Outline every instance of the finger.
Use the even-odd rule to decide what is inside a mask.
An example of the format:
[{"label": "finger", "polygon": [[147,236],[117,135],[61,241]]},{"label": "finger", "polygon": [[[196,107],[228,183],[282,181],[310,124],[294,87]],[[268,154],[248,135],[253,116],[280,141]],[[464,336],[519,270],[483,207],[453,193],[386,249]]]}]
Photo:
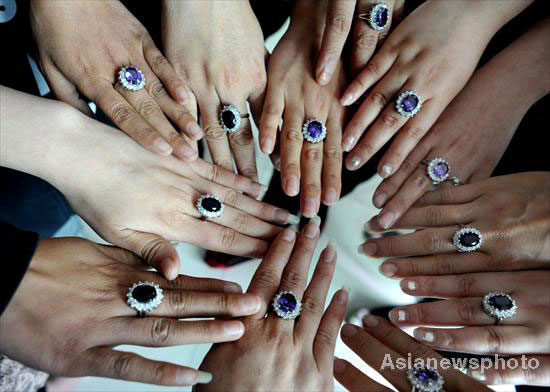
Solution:
[{"label": "finger", "polygon": [[371,379],[349,362],[343,359],[335,358],[334,363],[334,376],[336,380],[346,388],[349,392],[362,392],[366,390],[373,392],[380,392],[391,391],[391,389],[387,388]]},{"label": "finger", "polygon": [[304,294],[299,322],[295,327],[295,333],[302,339],[310,339],[311,342],[315,336],[324,311],[327,294],[333,275],[337,257],[334,242],[330,242],[321,254],[310,282]]},{"label": "finger", "polygon": [[[256,182],[258,179],[258,174],[256,164],[254,137],[252,131],[250,119],[243,118],[241,124],[242,124],[240,129],[233,133],[228,134],[230,144],[237,168],[238,173],[250,178]],[[239,108],[240,113],[247,113],[246,103],[243,103]]]},{"label": "finger", "polygon": [[123,96],[118,93],[110,83],[104,81],[97,82],[87,91],[91,91],[90,97],[107,116],[123,131],[145,148],[155,153],[162,155],[170,155],[173,150],[164,137],[139,115]]},{"label": "finger", "polygon": [[321,175],[323,163],[323,142],[319,143],[304,143],[302,149],[300,162],[302,175],[301,188],[301,207],[302,215],[307,218],[311,218],[317,215],[320,207],[321,191]]},{"label": "finger", "polygon": [[220,217],[216,219],[215,223],[232,229],[242,234],[255,238],[269,240],[274,238],[282,229],[281,227],[265,222],[246,212],[231,207],[225,204],[224,213]]},{"label": "finger", "polygon": [[175,279],[167,281],[163,279],[153,272],[146,272],[140,280],[145,281],[152,281],[160,285],[161,288],[175,290],[189,290],[199,292],[215,292],[238,293],[242,293],[242,289],[239,284],[232,282],[218,279],[193,277],[185,275],[178,275]]},{"label": "finger", "polygon": [[63,75],[57,67],[49,62],[43,62],[42,69],[48,80],[49,85],[56,98],[76,108],[83,113],[89,116],[93,116],[93,112],[85,101],[81,99],[78,91],[74,84]]},{"label": "finger", "polygon": [[88,358],[90,361],[90,365],[87,370],[87,375],[160,385],[181,386],[194,385],[198,383],[208,383],[213,378],[210,373],[189,368],[165,362],[149,360],[133,353],[113,350],[112,348],[101,347],[95,348],[88,353]]},{"label": "finger", "polygon": [[289,196],[295,196],[299,193],[301,173],[300,172],[300,159],[303,142],[303,138],[301,130],[301,126],[304,116],[304,112],[298,112],[293,109],[299,106],[287,105],[290,109],[286,111],[284,119],[280,142],[281,146],[281,178],[283,191]]},{"label": "finger", "polygon": [[[409,228],[436,227],[457,225],[474,221],[480,212],[470,204],[459,204],[457,205],[434,205],[422,207],[414,207],[408,210],[393,226],[395,228]],[[451,193],[455,187],[450,188]]]},{"label": "finger", "polygon": [[339,200],[341,192],[342,180],[341,182],[342,164],[343,159],[341,145],[343,114],[343,110],[339,116],[334,112],[340,109],[332,110],[327,120],[327,127],[330,131],[324,141],[322,177],[322,200],[325,205],[330,206]]},{"label": "finger", "polygon": [[473,201],[482,195],[483,189],[476,184],[466,184],[461,186],[440,188],[425,194],[415,202],[415,207],[420,207],[432,205],[444,205],[465,204]]},{"label": "finger", "polygon": [[264,317],[267,311],[270,302],[277,292],[280,282],[282,272],[291,254],[296,238],[296,234],[291,228],[286,228],[276,237],[256,271],[250,282],[247,292],[260,296],[261,302],[261,308],[256,314],[255,319],[260,319]]},{"label": "finger", "polygon": [[214,164],[222,167],[230,171],[234,171],[233,160],[229,143],[227,136],[227,132],[223,129],[219,121],[218,113],[221,109],[221,105],[219,99],[214,91],[210,91],[203,97],[198,97],[202,123],[207,144]]},{"label": "finger", "polygon": [[[414,338],[435,349],[456,352],[465,352],[475,354],[496,354],[509,355],[529,353],[536,353],[537,349],[534,350],[532,342],[533,336],[533,332],[531,328],[520,326],[481,326],[462,328],[452,328],[438,329],[421,327],[414,330]],[[542,346],[537,347],[544,350]]]},{"label": "finger", "polygon": [[[345,316],[347,304],[349,300],[348,292],[344,289],[340,289],[335,294],[330,304],[321,319],[319,326],[314,335],[313,347],[313,351],[317,364],[319,370],[322,371],[332,365],[336,342],[341,325]],[[298,324],[303,321],[299,320]]]},{"label": "finger", "polygon": [[326,22],[316,71],[316,79],[319,84],[323,86],[327,85],[330,81],[333,75],[342,52],[345,43],[350,30],[355,6],[355,1],[343,0],[332,0],[328,2]]},{"label": "finger", "polygon": [[[377,2],[377,0],[361,0],[357,2],[356,13],[356,18],[353,30],[353,38],[351,52],[351,72],[354,77],[364,68],[375,51],[379,40],[379,32],[375,30],[370,26],[368,21],[358,17],[359,14],[370,15],[371,9]],[[392,12],[388,12],[388,16],[389,18]]]},{"label": "finger", "polygon": [[277,133],[284,109],[284,95],[281,89],[272,85],[274,84],[268,82],[267,91],[263,107],[259,129],[260,147],[265,154],[269,154],[273,153],[277,137]]},{"label": "finger", "polygon": [[[521,357],[514,357],[506,358],[507,363],[511,365],[497,368],[492,366],[487,369],[469,371],[469,374],[477,380],[489,385],[501,385],[505,384],[512,385],[522,385],[545,386],[550,385],[550,356],[547,355],[529,356],[522,355]],[[518,364],[518,367],[512,364]]]}]

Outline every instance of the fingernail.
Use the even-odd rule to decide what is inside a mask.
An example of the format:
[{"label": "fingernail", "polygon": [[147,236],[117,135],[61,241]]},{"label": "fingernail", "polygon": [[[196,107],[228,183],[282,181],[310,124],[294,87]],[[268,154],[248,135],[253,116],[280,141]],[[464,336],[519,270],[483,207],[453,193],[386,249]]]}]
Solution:
[{"label": "fingernail", "polygon": [[288,242],[293,242],[296,236],[296,232],[293,230],[289,228],[285,228],[282,235],[282,239]]},{"label": "fingernail", "polygon": [[[407,320],[407,312],[403,310],[399,310],[398,312],[397,310],[397,317],[396,321],[402,322]],[[395,314],[394,312],[393,318],[395,319]]]},{"label": "fingernail", "polygon": [[415,291],[416,289],[416,282],[412,280],[410,280],[406,282],[406,286],[409,291]]},{"label": "fingernail", "polygon": [[324,200],[325,204],[330,205],[337,201],[337,193],[335,189],[333,188],[329,188],[326,193],[325,196]]},{"label": "fingernail", "polygon": [[346,324],[342,327],[342,331],[341,332],[343,336],[351,337],[357,334],[357,327],[351,324]]},{"label": "fingernail", "polygon": [[356,170],[359,166],[361,162],[361,159],[358,157],[353,157],[350,164],[348,165],[347,165],[349,170]]},{"label": "fingernail", "polygon": [[378,208],[382,208],[385,203],[387,199],[387,194],[384,192],[380,192],[374,196],[373,202],[376,207]]},{"label": "fingernail", "polygon": [[353,94],[351,93],[347,93],[341,98],[340,102],[342,106],[348,106],[352,103],[353,99]]},{"label": "fingernail", "polygon": [[196,382],[202,384],[206,384],[211,382],[213,378],[213,376],[211,373],[203,371],[197,370],[197,375]]},{"label": "fingernail", "polygon": [[382,264],[379,268],[380,271],[383,275],[387,277],[391,277],[395,275],[397,271],[397,267],[395,265],[391,264]]},{"label": "fingernail", "polygon": [[346,365],[344,361],[338,358],[335,358],[334,361],[333,367],[333,371],[336,373],[341,373],[345,371]]},{"label": "fingernail", "polygon": [[347,290],[344,288],[343,288],[339,290],[337,294],[337,302],[342,305],[346,304],[348,302],[348,298],[349,298]]},{"label": "fingernail", "polygon": [[157,138],[154,143],[154,148],[160,153],[164,155],[168,155],[172,153],[172,147],[162,138]]},{"label": "fingernail", "polygon": [[195,122],[189,122],[187,126],[187,132],[192,135],[193,139],[196,140],[200,139],[202,137],[203,133],[202,128]]},{"label": "fingernail", "polygon": [[224,331],[226,335],[234,337],[235,336],[239,336],[243,334],[244,332],[244,325],[239,321],[228,321],[224,323]]},{"label": "fingernail", "polygon": [[487,376],[485,374],[478,370],[476,370],[470,372],[471,376],[475,379],[482,382],[487,380]]},{"label": "fingernail", "polygon": [[364,244],[360,247],[360,248],[363,254],[364,254],[368,256],[372,256],[376,254],[378,247],[376,243],[372,242],[368,242]]},{"label": "fingernail", "polygon": [[271,154],[273,151],[273,143],[272,139],[268,138],[264,140],[263,145],[263,152],[267,154]]},{"label": "fingernail", "polygon": [[289,212],[283,209],[276,208],[274,215],[274,219],[278,222],[284,224],[286,224],[289,218],[290,214]]},{"label": "fingernail", "polygon": [[189,99],[189,95],[186,88],[184,87],[180,87],[176,89],[176,96],[179,104],[183,105],[187,104],[187,103]]},{"label": "fingernail", "polygon": [[180,148],[180,153],[184,156],[189,159],[192,159],[198,155],[197,151],[195,151],[192,147],[187,144],[183,144]]},{"label": "fingernail", "polygon": [[330,72],[327,71],[326,66],[321,72],[319,76],[319,80],[322,85],[327,85],[330,80],[331,75]]},{"label": "fingernail", "polygon": [[299,190],[299,181],[297,177],[295,176],[291,176],[287,178],[286,185],[286,189],[289,195],[294,196],[298,194]]},{"label": "fingernail", "polygon": [[311,238],[315,238],[317,235],[321,221],[320,217],[316,215],[312,218],[310,220],[308,224],[306,225],[305,232],[306,237]]},{"label": "fingernail", "polygon": [[344,140],[343,147],[344,151],[349,152],[353,147],[355,143],[355,137],[353,136],[347,136]]},{"label": "fingernail", "polygon": [[379,325],[379,321],[377,317],[370,315],[368,315],[363,318],[363,323],[366,327],[373,328]]},{"label": "fingernail", "polygon": [[241,304],[242,310],[250,314],[256,313],[260,308],[260,303],[259,298],[255,295],[245,295],[241,300]]},{"label": "fingernail", "polygon": [[323,261],[329,263],[330,263],[335,259],[336,253],[335,248],[331,240],[327,245],[323,253]]},{"label": "fingernail", "polygon": [[332,75],[333,74],[336,63],[337,57],[333,55],[328,55],[320,68],[318,73],[319,75],[319,80],[322,85],[326,85],[329,82]]},{"label": "fingernail", "polygon": [[276,170],[280,172],[280,162],[281,162],[279,157],[277,158],[273,161],[273,165]]},{"label": "fingernail", "polygon": [[384,164],[381,169],[380,174],[383,178],[386,178],[391,175],[391,174],[393,170],[392,166],[388,164]]},{"label": "fingernail", "polygon": [[316,200],[311,198],[307,198],[304,202],[304,206],[303,210],[302,215],[307,218],[312,218],[316,215],[317,211],[317,204]]},{"label": "fingernail", "polygon": [[239,284],[233,283],[225,283],[224,286],[224,292],[229,293],[242,293],[242,289]]},{"label": "fingernail", "polygon": [[382,228],[387,229],[391,227],[394,222],[396,217],[395,213],[391,211],[387,211],[382,214],[378,217],[378,222]]},{"label": "fingernail", "polygon": [[416,339],[431,343],[435,341],[435,336],[433,332],[426,332],[415,330],[413,333]]}]

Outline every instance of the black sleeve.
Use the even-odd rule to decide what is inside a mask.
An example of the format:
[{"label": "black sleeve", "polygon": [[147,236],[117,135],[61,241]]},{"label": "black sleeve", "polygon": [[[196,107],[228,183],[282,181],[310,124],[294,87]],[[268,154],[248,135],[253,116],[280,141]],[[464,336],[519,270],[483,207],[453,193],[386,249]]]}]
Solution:
[{"label": "black sleeve", "polygon": [[2,273],[0,275],[0,315],[2,314],[13,296],[26,272],[34,253],[38,243],[38,235],[32,232],[22,231],[11,225],[0,221],[0,248]]}]

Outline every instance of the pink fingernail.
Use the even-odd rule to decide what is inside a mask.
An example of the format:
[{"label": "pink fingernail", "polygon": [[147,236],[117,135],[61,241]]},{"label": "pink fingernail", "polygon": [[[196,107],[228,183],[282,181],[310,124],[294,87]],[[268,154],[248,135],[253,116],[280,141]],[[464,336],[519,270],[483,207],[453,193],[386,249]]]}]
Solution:
[{"label": "pink fingernail", "polygon": [[391,277],[395,275],[397,272],[397,267],[393,264],[382,264],[379,268],[380,271],[383,275],[387,277]]},{"label": "pink fingernail", "polygon": [[340,102],[342,106],[349,106],[353,101],[353,94],[351,93],[347,93],[341,98]]},{"label": "pink fingernail", "polygon": [[186,88],[184,87],[180,87],[176,89],[176,96],[178,100],[178,104],[179,103],[182,105],[186,105],[189,99],[189,95]]},{"label": "pink fingernail", "polygon": [[195,140],[199,140],[203,135],[203,131],[201,127],[195,122],[189,122],[187,126],[187,132],[192,135],[193,139]]},{"label": "pink fingernail", "polygon": [[162,138],[157,138],[154,143],[154,147],[157,151],[163,155],[168,155],[172,153],[172,147]]},{"label": "pink fingernail", "polygon": [[295,176],[290,176],[286,181],[286,185],[287,191],[289,195],[294,196],[298,194],[299,190],[299,181],[297,177]]},{"label": "pink fingernail", "polygon": [[273,151],[273,143],[272,139],[268,138],[264,140],[263,145],[263,152],[267,154],[271,154]]},{"label": "pink fingernail", "polygon": [[353,147],[355,143],[355,137],[353,136],[347,136],[344,140],[343,147],[344,151],[349,152]]},{"label": "pink fingernail", "polygon": [[315,199],[309,198],[304,201],[303,216],[307,218],[311,218],[315,216],[317,212],[317,203]]},{"label": "pink fingernail", "polygon": [[391,211],[388,211],[383,213],[383,214],[379,216],[378,221],[379,223],[382,228],[387,229],[392,226],[394,222],[396,217],[395,213]]},{"label": "pink fingernail", "polygon": [[351,324],[345,324],[342,328],[341,332],[343,336],[350,337],[355,336],[357,333],[358,328],[355,326]]},{"label": "pink fingernail", "polygon": [[386,201],[388,196],[387,195],[385,192],[380,192],[374,196],[373,202],[376,207],[378,208],[382,208]]}]

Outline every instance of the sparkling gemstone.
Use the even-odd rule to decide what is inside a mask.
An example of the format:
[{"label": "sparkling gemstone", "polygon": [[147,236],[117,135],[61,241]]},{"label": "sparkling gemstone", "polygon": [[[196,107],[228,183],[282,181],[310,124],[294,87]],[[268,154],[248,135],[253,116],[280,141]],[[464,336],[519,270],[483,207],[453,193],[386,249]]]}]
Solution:
[{"label": "sparkling gemstone", "polygon": [[415,376],[419,381],[423,382],[427,382],[430,380],[436,381],[439,379],[438,378],[437,374],[433,371],[429,369],[423,369],[415,372]]},{"label": "sparkling gemstone", "polygon": [[375,22],[378,27],[382,28],[387,24],[388,20],[388,9],[385,7],[379,7],[375,15]]},{"label": "sparkling gemstone", "polygon": [[495,295],[490,298],[488,302],[492,306],[501,311],[509,310],[513,307],[513,303],[512,302],[507,296],[501,295]]},{"label": "sparkling gemstone", "polygon": [[212,212],[216,212],[218,211],[222,208],[222,204],[216,199],[211,197],[207,197],[203,199],[202,198],[201,205],[206,211]]},{"label": "sparkling gemstone", "polygon": [[406,112],[411,113],[409,112],[413,112],[418,105],[419,104],[419,100],[417,96],[413,94],[409,94],[402,100],[401,105],[402,109]]},{"label": "sparkling gemstone", "polygon": [[444,178],[449,172],[449,166],[444,162],[439,162],[434,165],[434,174],[439,178]]},{"label": "sparkling gemstone", "polygon": [[230,110],[224,110],[221,115],[223,124],[226,128],[231,129],[233,129],[237,124],[237,119],[234,113]]},{"label": "sparkling gemstone", "polygon": [[467,232],[460,235],[459,240],[460,244],[465,247],[474,247],[478,245],[480,241],[480,237],[477,233]]},{"label": "sparkling gemstone", "polygon": [[290,312],[294,311],[297,305],[297,303],[296,299],[293,295],[288,293],[284,293],[277,299],[277,303],[282,311],[285,312]]},{"label": "sparkling gemstone", "polygon": [[132,290],[132,297],[137,300],[137,301],[142,303],[146,303],[152,300],[157,296],[156,291],[154,287],[150,285],[139,285]]},{"label": "sparkling gemstone", "polygon": [[127,82],[133,85],[137,85],[141,83],[142,81],[142,76],[140,72],[134,67],[127,67],[125,71],[125,75],[124,75]]},{"label": "sparkling gemstone", "polygon": [[316,139],[320,137],[322,133],[323,129],[323,125],[318,121],[314,120],[309,123],[307,129],[309,136]]}]

